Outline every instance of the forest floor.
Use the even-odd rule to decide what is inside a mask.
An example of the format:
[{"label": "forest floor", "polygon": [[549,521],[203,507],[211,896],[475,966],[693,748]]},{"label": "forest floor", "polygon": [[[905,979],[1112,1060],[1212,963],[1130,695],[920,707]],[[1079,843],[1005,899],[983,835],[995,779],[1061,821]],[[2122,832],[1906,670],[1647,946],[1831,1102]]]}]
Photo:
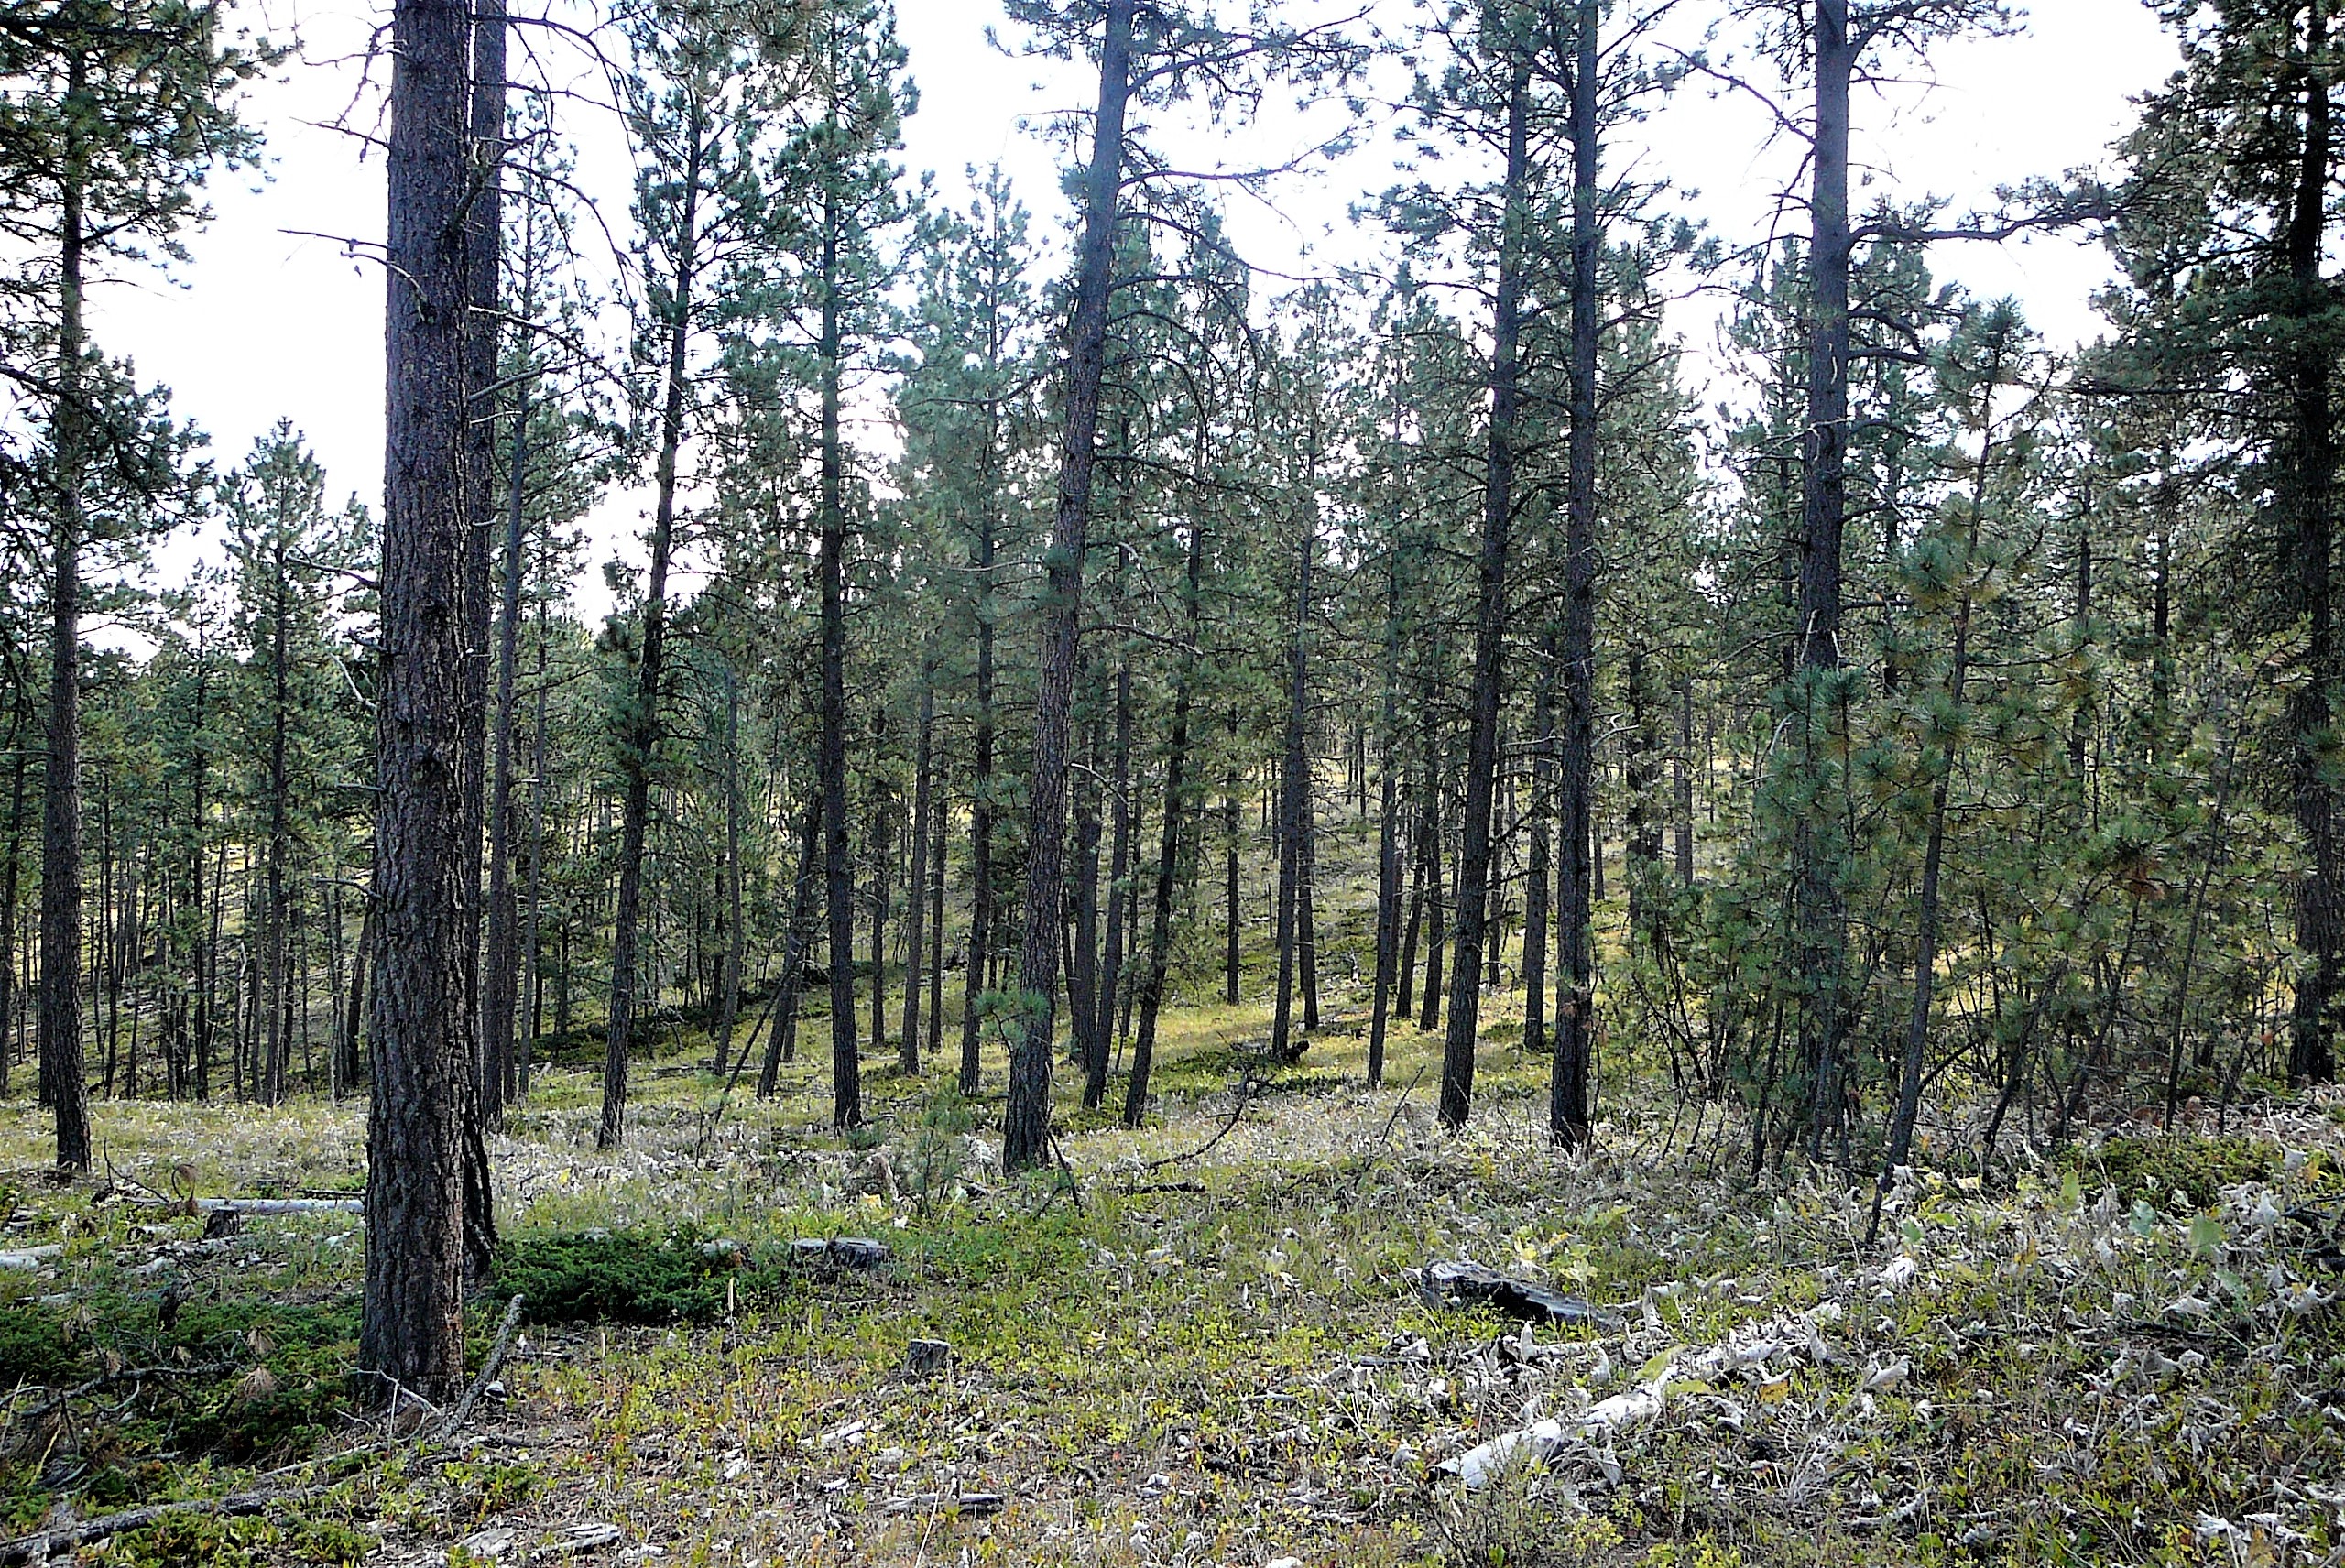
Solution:
[{"label": "forest floor", "polygon": [[[96,1105],[99,1174],[61,1187],[43,1171],[45,1122],[21,1101],[0,1107],[0,1248],[21,1255],[0,1272],[0,1537],[159,1500],[282,1486],[289,1497],[244,1516],[188,1512],[82,1544],[82,1561],[122,1564],[615,1563],[692,1565],[1052,1563],[1265,1564],[2263,1563],[2345,1562],[2345,1275],[2334,1229],[2345,1184],[2345,1099],[2272,1100],[2171,1138],[2092,1134],[2057,1161],[1976,1174],[1927,1167],[1892,1195],[1879,1242],[1864,1245],[1869,1194],[1798,1173],[1752,1181],[1733,1140],[1619,1109],[1588,1158],[1562,1158],[1543,1139],[1545,1063],[1501,1042],[1486,1046],[1473,1126],[1451,1137],[1430,1116],[1437,1040],[1397,1030],[1387,1088],[1367,1091],[1357,1017],[1338,1011],[1295,1067],[1265,1067],[1260,1008],[1209,1007],[1169,1015],[1159,1119],[1133,1133],[1076,1105],[1077,1075],[1061,1068],[1064,1170],[1011,1181],[996,1169],[986,1108],[870,1061],[867,1132],[833,1135],[818,1062],[801,1057],[774,1102],[732,1097],[685,1052],[643,1070],[626,1149],[597,1153],[594,1077],[550,1070],[493,1144],[505,1252],[470,1318],[478,1361],[512,1292],[529,1316],[479,1412],[445,1441],[387,1434],[352,1388],[363,1236],[345,1212],[248,1218],[229,1236],[158,1199],[354,1192],[363,1181],[360,1106]],[[1538,1325],[1427,1298],[1413,1269],[1462,1257],[1553,1283],[1599,1308],[1589,1323]],[[1543,1440],[1468,1488],[1438,1467],[1503,1433],[1554,1418]],[[891,1254],[875,1269],[800,1265],[791,1240],[876,1237]],[[950,1345],[941,1370],[907,1368],[915,1338]]]}]

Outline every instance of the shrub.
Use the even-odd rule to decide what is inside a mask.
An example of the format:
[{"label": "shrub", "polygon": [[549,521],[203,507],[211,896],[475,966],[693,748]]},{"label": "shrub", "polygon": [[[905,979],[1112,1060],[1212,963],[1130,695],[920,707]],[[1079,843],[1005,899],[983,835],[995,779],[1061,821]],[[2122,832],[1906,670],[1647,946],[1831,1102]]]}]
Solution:
[{"label": "shrub", "polygon": [[634,1231],[573,1233],[508,1240],[500,1247],[495,1269],[498,1295],[522,1294],[526,1318],[536,1323],[594,1321],[649,1323],[708,1321],[724,1311],[731,1284],[733,1300],[769,1299],[783,1293],[790,1280],[780,1261],[757,1259],[732,1247],[716,1243],[692,1225],[662,1233]]}]

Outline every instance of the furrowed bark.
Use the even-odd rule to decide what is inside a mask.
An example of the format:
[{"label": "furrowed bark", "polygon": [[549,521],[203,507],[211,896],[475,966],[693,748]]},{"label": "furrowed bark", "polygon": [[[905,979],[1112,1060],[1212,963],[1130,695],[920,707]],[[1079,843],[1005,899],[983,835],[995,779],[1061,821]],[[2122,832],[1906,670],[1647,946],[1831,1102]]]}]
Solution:
[{"label": "furrowed bark", "polygon": [[380,931],[369,1127],[366,1278],[358,1362],[397,1399],[401,1389],[441,1401],[460,1388],[464,1367],[460,1305],[464,1265],[464,1119],[474,1040],[464,982],[464,807],[458,754],[465,665],[463,345],[468,15],[461,0],[399,0],[395,9],[387,242],[387,457],[382,556],[376,837]]}]

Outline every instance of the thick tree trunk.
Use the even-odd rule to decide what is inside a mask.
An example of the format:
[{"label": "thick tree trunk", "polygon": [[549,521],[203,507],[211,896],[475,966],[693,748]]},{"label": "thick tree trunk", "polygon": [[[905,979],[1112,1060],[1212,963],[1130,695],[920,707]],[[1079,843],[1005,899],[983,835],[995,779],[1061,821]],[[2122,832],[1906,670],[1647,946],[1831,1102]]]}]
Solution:
[{"label": "thick tree trunk", "polygon": [[366,1282],[358,1364],[387,1387],[441,1402],[454,1393],[464,1373],[461,1301],[464,1265],[464,1120],[473,1029],[465,1010],[464,802],[457,758],[466,653],[462,615],[466,538],[463,511],[464,245],[460,224],[466,188],[466,7],[451,0],[398,0],[394,16],[388,180],[386,510],[382,550],[376,858],[382,923],[366,1194]]},{"label": "thick tree trunk", "polygon": [[1556,780],[1557,1000],[1550,1091],[1550,1135],[1567,1149],[1583,1146],[1591,1135],[1590,1078],[1594,1053],[1592,901],[1601,864],[1593,848],[1595,716],[1595,546],[1598,266],[1602,238],[1598,208],[1601,151],[1598,116],[1599,0],[1578,0],[1571,125],[1574,197],[1569,318],[1565,586],[1560,667],[1563,724]]},{"label": "thick tree trunk", "polygon": [[[2290,693],[2288,721],[2296,740],[2290,770],[2294,812],[2307,856],[2294,910],[2296,943],[2311,961],[2296,985],[2288,1073],[2292,1081],[2331,1082],[2337,1072],[2335,1038],[2345,1004],[2345,843],[2341,843],[2338,796],[2322,758],[2323,738],[2333,735],[2345,667],[2339,659],[2331,591],[2336,455],[2330,350],[2321,323],[2333,305],[2321,268],[2326,246],[2326,207],[2331,178],[2331,108],[2326,74],[2318,69],[2307,72],[2304,153],[2287,243],[2298,323],[2290,368],[2294,406],[2295,551],[2299,607],[2307,626],[2306,678]],[[2328,46],[2324,0],[2310,0],[2306,59],[2325,59]]]},{"label": "thick tree trunk", "polygon": [[1107,0],[1093,157],[1087,170],[1065,393],[1065,438],[1049,565],[1037,692],[1019,1009],[1010,1025],[1010,1067],[1003,1159],[1010,1170],[1029,1169],[1047,1160],[1051,1138],[1052,1009],[1057,981],[1057,927],[1063,890],[1068,753],[1086,538],[1088,529],[1130,72],[1134,0]]}]

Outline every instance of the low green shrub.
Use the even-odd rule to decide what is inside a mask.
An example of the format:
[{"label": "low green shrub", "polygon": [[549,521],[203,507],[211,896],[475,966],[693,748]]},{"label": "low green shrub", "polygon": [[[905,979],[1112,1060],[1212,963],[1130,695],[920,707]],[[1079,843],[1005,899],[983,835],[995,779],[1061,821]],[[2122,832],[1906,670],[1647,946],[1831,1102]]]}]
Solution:
[{"label": "low green shrub", "polygon": [[733,1247],[718,1244],[693,1226],[666,1232],[626,1231],[573,1233],[509,1239],[500,1246],[494,1270],[498,1296],[523,1295],[525,1318],[537,1323],[589,1321],[649,1323],[709,1321],[724,1311],[730,1294],[736,1304],[778,1297],[791,1286],[788,1266],[779,1258],[752,1257]]}]

